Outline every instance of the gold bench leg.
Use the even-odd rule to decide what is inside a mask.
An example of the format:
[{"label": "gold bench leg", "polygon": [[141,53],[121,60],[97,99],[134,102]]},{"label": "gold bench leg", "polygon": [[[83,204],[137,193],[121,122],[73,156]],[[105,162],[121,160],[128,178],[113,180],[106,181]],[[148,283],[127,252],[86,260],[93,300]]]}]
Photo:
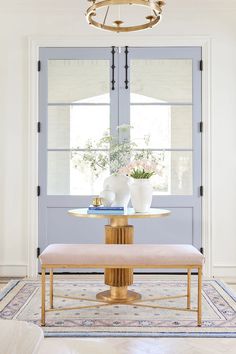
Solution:
[{"label": "gold bench leg", "polygon": [[190,303],[191,305],[191,268],[188,269],[187,278],[187,309],[190,309],[191,308]]},{"label": "gold bench leg", "polygon": [[50,309],[54,308],[53,307],[53,268],[51,268],[50,271]]},{"label": "gold bench leg", "polygon": [[45,273],[45,269],[46,268],[42,267],[41,284],[41,326],[45,326],[45,279],[46,281],[45,277],[46,277]]},{"label": "gold bench leg", "polygon": [[202,266],[198,267],[198,307],[197,318],[198,326],[201,326],[202,324]]}]

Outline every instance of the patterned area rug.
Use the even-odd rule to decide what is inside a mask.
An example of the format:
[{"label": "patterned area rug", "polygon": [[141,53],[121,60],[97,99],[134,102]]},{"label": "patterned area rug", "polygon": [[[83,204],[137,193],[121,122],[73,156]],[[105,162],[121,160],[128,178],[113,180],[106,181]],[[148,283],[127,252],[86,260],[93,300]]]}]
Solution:
[{"label": "patterned area rug", "polygon": [[[134,304],[130,306],[119,304],[103,307],[51,312],[47,313],[45,332],[45,336],[64,336],[69,337],[89,336],[93,337],[102,336],[127,336],[150,337],[184,336],[201,337],[236,337],[236,296],[221,282],[214,280],[205,280],[203,284],[203,326],[200,328],[196,326],[196,313],[183,311],[141,307]],[[37,280],[11,281],[0,294],[0,319],[17,319],[40,324],[40,282]],[[157,297],[182,295],[186,294],[186,280],[177,280],[162,278],[154,281],[154,276],[150,279],[142,276],[142,280],[136,280],[134,285],[130,289],[141,293],[143,299],[149,299],[145,304],[175,307],[186,307],[186,298],[179,298],[157,301],[152,299]],[[83,280],[79,277],[71,279],[64,276],[61,281],[59,276],[55,281],[55,295],[95,299],[96,293],[107,289],[102,280]],[[54,306],[60,308],[66,306],[75,307],[98,304],[94,302],[55,297]],[[192,284],[192,308],[196,308],[197,283],[193,279]]]}]

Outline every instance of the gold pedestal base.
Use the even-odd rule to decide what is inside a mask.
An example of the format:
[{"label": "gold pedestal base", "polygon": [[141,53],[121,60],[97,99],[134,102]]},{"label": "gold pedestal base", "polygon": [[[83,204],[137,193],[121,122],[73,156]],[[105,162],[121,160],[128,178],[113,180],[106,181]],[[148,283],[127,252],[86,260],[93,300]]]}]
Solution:
[{"label": "gold pedestal base", "polygon": [[[105,228],[105,238],[106,244],[133,244],[133,226],[127,225],[120,225],[116,226],[106,225]],[[113,268],[109,269],[105,269],[105,284],[110,286],[113,288],[123,288],[133,284],[133,269],[126,268],[126,269]]]},{"label": "gold pedestal base", "polygon": [[110,290],[104,291],[97,294],[96,297],[99,301],[114,303],[128,303],[134,301],[140,300],[141,299],[141,295],[140,294],[133,291],[129,291],[126,286],[124,287],[111,287]]},{"label": "gold pedestal base", "polygon": [[[129,303],[133,301],[141,299],[141,295],[137,293],[132,291],[128,291],[128,286],[133,284],[133,268],[106,268],[105,271],[105,284],[110,286],[110,290],[104,291],[97,294],[96,297],[99,301],[110,303]],[[110,219],[110,225],[105,225],[105,240],[106,244],[133,244],[133,235],[134,229],[132,225],[128,225],[128,219],[125,217],[116,217]]]}]

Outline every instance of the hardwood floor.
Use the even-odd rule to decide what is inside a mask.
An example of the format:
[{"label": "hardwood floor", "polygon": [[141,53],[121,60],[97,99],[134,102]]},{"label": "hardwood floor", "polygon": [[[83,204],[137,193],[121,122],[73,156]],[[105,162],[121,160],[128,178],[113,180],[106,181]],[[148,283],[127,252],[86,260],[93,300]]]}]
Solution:
[{"label": "hardwood floor", "polygon": [[68,353],[91,354],[169,354],[219,354],[223,353],[232,354],[236,354],[236,339],[232,338],[231,339],[221,338],[223,339],[214,338],[210,339],[206,338],[154,338],[156,339],[147,338],[143,339],[139,338],[115,338],[93,339],[92,338],[86,339],[65,339],[45,338],[45,346],[50,345],[50,353],[63,354],[67,353],[64,349],[70,347]]},{"label": "hardwood floor", "polygon": [[230,287],[236,294],[236,284],[231,284]]},{"label": "hardwood floor", "polygon": [[[173,354],[221,354],[225,353],[230,354],[236,354],[236,338],[98,338],[45,338],[45,342],[44,344],[51,353],[62,354],[68,353],[91,354]],[[236,294],[236,278],[221,278]],[[0,278],[0,289],[11,279],[6,279]],[[42,346],[40,353],[45,353],[45,352]]]}]

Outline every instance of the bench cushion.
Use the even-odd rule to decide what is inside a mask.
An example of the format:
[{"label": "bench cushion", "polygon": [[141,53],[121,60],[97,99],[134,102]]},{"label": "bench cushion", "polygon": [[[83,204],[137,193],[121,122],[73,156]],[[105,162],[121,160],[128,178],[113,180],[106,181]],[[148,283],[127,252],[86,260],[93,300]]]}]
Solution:
[{"label": "bench cushion", "polygon": [[171,266],[176,265],[202,265],[204,256],[192,245],[165,245],[143,244],[51,244],[44,250],[40,256],[41,265],[78,265],[86,267],[113,266],[147,266],[159,266],[166,265]]}]

